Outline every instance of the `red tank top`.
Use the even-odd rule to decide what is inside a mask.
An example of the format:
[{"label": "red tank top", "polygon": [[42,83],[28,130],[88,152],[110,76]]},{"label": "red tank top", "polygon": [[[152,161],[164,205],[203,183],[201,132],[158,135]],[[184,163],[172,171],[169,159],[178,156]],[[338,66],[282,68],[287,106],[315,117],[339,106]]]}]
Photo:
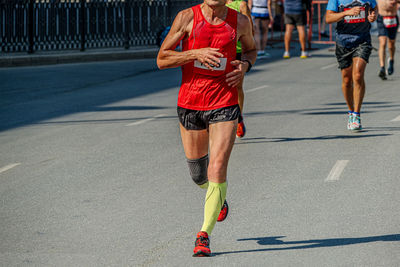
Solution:
[{"label": "red tank top", "polygon": [[223,54],[219,66],[215,66],[213,71],[206,68],[198,60],[186,64],[182,66],[182,82],[178,97],[178,106],[189,109],[198,110],[211,110],[238,104],[238,93],[236,87],[230,87],[226,82],[226,74],[234,70],[230,62],[236,59],[237,20],[237,12],[229,8],[225,21],[218,25],[213,25],[207,22],[202,13],[200,5],[192,7],[194,13],[193,28],[189,38],[183,42],[182,47],[183,51],[208,47],[215,48],[219,48],[219,52]]}]

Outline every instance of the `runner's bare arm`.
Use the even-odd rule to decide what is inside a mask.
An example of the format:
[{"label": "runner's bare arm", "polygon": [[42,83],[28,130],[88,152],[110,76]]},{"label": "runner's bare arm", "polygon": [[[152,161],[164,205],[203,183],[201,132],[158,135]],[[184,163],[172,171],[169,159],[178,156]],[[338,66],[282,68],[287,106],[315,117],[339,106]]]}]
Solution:
[{"label": "runner's bare arm", "polygon": [[333,23],[338,22],[344,18],[346,16],[356,16],[360,13],[361,9],[359,6],[358,6],[342,12],[336,12],[331,10],[327,10],[326,15],[326,23],[330,24]]},{"label": "runner's bare arm", "polygon": [[242,61],[246,60],[250,61],[252,65],[255,63],[257,55],[256,47],[254,38],[252,32],[251,23],[249,18],[245,16],[241,15],[238,18],[238,36],[239,40],[242,44]]},{"label": "runner's bare arm", "polygon": [[249,18],[251,25],[252,33],[254,36],[254,27],[253,22],[251,16],[251,12],[246,2],[247,1],[242,1],[240,4],[240,13],[245,15]]},{"label": "runner's bare arm", "polygon": [[238,13],[238,23],[237,30],[238,38],[242,45],[242,61],[238,60],[232,61],[231,64],[234,65],[235,70],[234,70],[226,75],[227,79],[226,80],[229,86],[237,86],[242,80],[245,73],[250,67],[249,61],[252,65],[255,63],[257,54],[256,49],[254,38],[252,34],[251,24],[248,18],[244,15]]},{"label": "runner's bare arm", "polygon": [[219,57],[223,57],[223,54],[219,53],[217,48],[208,48],[194,49],[181,52],[175,50],[175,49],[181,40],[188,37],[192,29],[193,23],[193,13],[192,9],[187,9],[178,13],[174,21],[170,31],[162,44],[157,57],[157,64],[160,69],[172,68],[181,66],[190,62],[197,60],[204,64],[207,67],[212,70],[212,68],[209,64],[217,65],[220,62]]},{"label": "runner's bare arm", "polygon": [[269,0],[267,2],[268,12],[269,10],[270,23],[273,23],[274,22],[274,18],[273,17],[271,4],[272,2],[273,1]]},{"label": "runner's bare arm", "polygon": [[251,10],[253,1],[252,0],[248,0],[248,3],[247,3],[250,10]]}]

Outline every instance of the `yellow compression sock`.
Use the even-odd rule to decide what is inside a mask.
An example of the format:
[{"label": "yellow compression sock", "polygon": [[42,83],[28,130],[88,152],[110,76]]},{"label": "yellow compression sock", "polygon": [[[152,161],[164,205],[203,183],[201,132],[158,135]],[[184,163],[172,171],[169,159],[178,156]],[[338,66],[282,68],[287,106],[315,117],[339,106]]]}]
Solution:
[{"label": "yellow compression sock", "polygon": [[208,188],[205,201],[204,214],[204,220],[203,225],[201,231],[205,231],[210,235],[214,227],[220,212],[226,196],[227,188],[227,182],[219,183],[209,182]]}]

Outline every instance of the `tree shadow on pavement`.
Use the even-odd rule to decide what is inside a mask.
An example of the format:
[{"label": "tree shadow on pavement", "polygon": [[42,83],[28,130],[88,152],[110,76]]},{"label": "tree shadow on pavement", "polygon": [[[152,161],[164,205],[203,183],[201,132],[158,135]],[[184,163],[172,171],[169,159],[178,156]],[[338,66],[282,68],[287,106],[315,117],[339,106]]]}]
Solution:
[{"label": "tree shadow on pavement", "polygon": [[334,58],[334,55],[331,53],[327,53],[329,54],[313,54],[312,53],[311,58]]},{"label": "tree shadow on pavement", "polygon": [[165,120],[176,120],[176,116],[161,116],[157,117],[151,116],[149,117],[133,117],[127,118],[107,119],[85,120],[66,120],[46,121],[34,123],[32,124],[37,125],[75,125],[86,124],[84,125],[91,124],[101,124],[108,123],[106,124],[128,123],[133,123],[138,122],[142,120],[147,120],[149,119],[158,121]]},{"label": "tree shadow on pavement", "polygon": [[277,247],[256,249],[218,252],[213,253],[213,256],[227,254],[242,253],[257,252],[278,251],[316,248],[333,247],[351,245],[362,244],[376,242],[389,242],[400,241],[400,234],[393,234],[391,235],[386,235],[365,237],[353,238],[340,238],[320,239],[316,239],[296,241],[287,241],[279,240],[286,236],[279,236],[263,237],[249,238],[239,239],[236,241],[257,241],[257,245],[266,246],[270,245],[273,246],[279,245],[287,246],[289,247]]},{"label": "tree shadow on pavement", "polygon": [[[0,92],[0,132],[16,128],[45,122],[69,115],[90,112],[116,112],[115,119],[120,119],[119,111],[132,111],[133,115],[139,117],[133,112],[138,111],[150,111],[146,114],[156,110],[164,110],[172,108],[159,105],[154,105],[153,102],[133,101],[135,99],[155,94],[155,99],[159,99],[169,94],[168,90],[177,90],[179,82],[181,76],[177,70],[166,70],[162,72],[156,67],[155,60],[151,59],[145,62],[140,60],[108,62],[94,62],[83,64],[68,64],[21,68],[9,68],[1,69],[0,74],[1,87]],[[126,100],[130,102],[122,102]]]},{"label": "tree shadow on pavement", "polygon": [[[391,104],[394,102],[377,102],[367,101],[362,103],[364,104],[362,105],[380,105]],[[332,106],[344,106],[347,104],[344,102],[338,102],[334,103],[327,103],[323,105]]]},{"label": "tree shadow on pavement", "polygon": [[[276,138],[272,137],[264,137],[248,138],[244,138],[240,139],[240,142],[236,142],[235,145],[246,144],[262,143],[277,142],[283,142],[304,141],[319,141],[326,140],[347,139],[357,139],[361,138],[378,137],[389,136],[393,134],[372,134],[370,135],[331,135],[312,137],[301,137],[297,138],[291,137],[280,137]],[[364,131],[360,131],[358,132],[362,132]]]}]

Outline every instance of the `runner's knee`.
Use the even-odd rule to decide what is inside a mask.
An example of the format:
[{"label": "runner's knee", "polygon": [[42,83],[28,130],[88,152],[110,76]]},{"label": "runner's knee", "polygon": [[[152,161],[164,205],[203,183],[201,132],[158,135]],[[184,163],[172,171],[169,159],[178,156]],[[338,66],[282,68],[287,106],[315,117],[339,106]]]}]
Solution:
[{"label": "runner's knee", "polygon": [[344,84],[349,85],[351,85],[353,81],[352,73],[350,72],[351,73],[346,73],[342,75],[342,79]]},{"label": "runner's knee", "polygon": [[190,174],[193,180],[197,185],[201,185],[207,182],[208,181],[207,174],[208,163],[209,159],[208,160],[208,155],[198,159],[187,159],[187,163],[188,163]]},{"label": "runner's knee", "polygon": [[358,71],[353,74],[353,79],[355,83],[361,83],[363,82],[363,78],[364,76],[360,71],[359,73]]}]

